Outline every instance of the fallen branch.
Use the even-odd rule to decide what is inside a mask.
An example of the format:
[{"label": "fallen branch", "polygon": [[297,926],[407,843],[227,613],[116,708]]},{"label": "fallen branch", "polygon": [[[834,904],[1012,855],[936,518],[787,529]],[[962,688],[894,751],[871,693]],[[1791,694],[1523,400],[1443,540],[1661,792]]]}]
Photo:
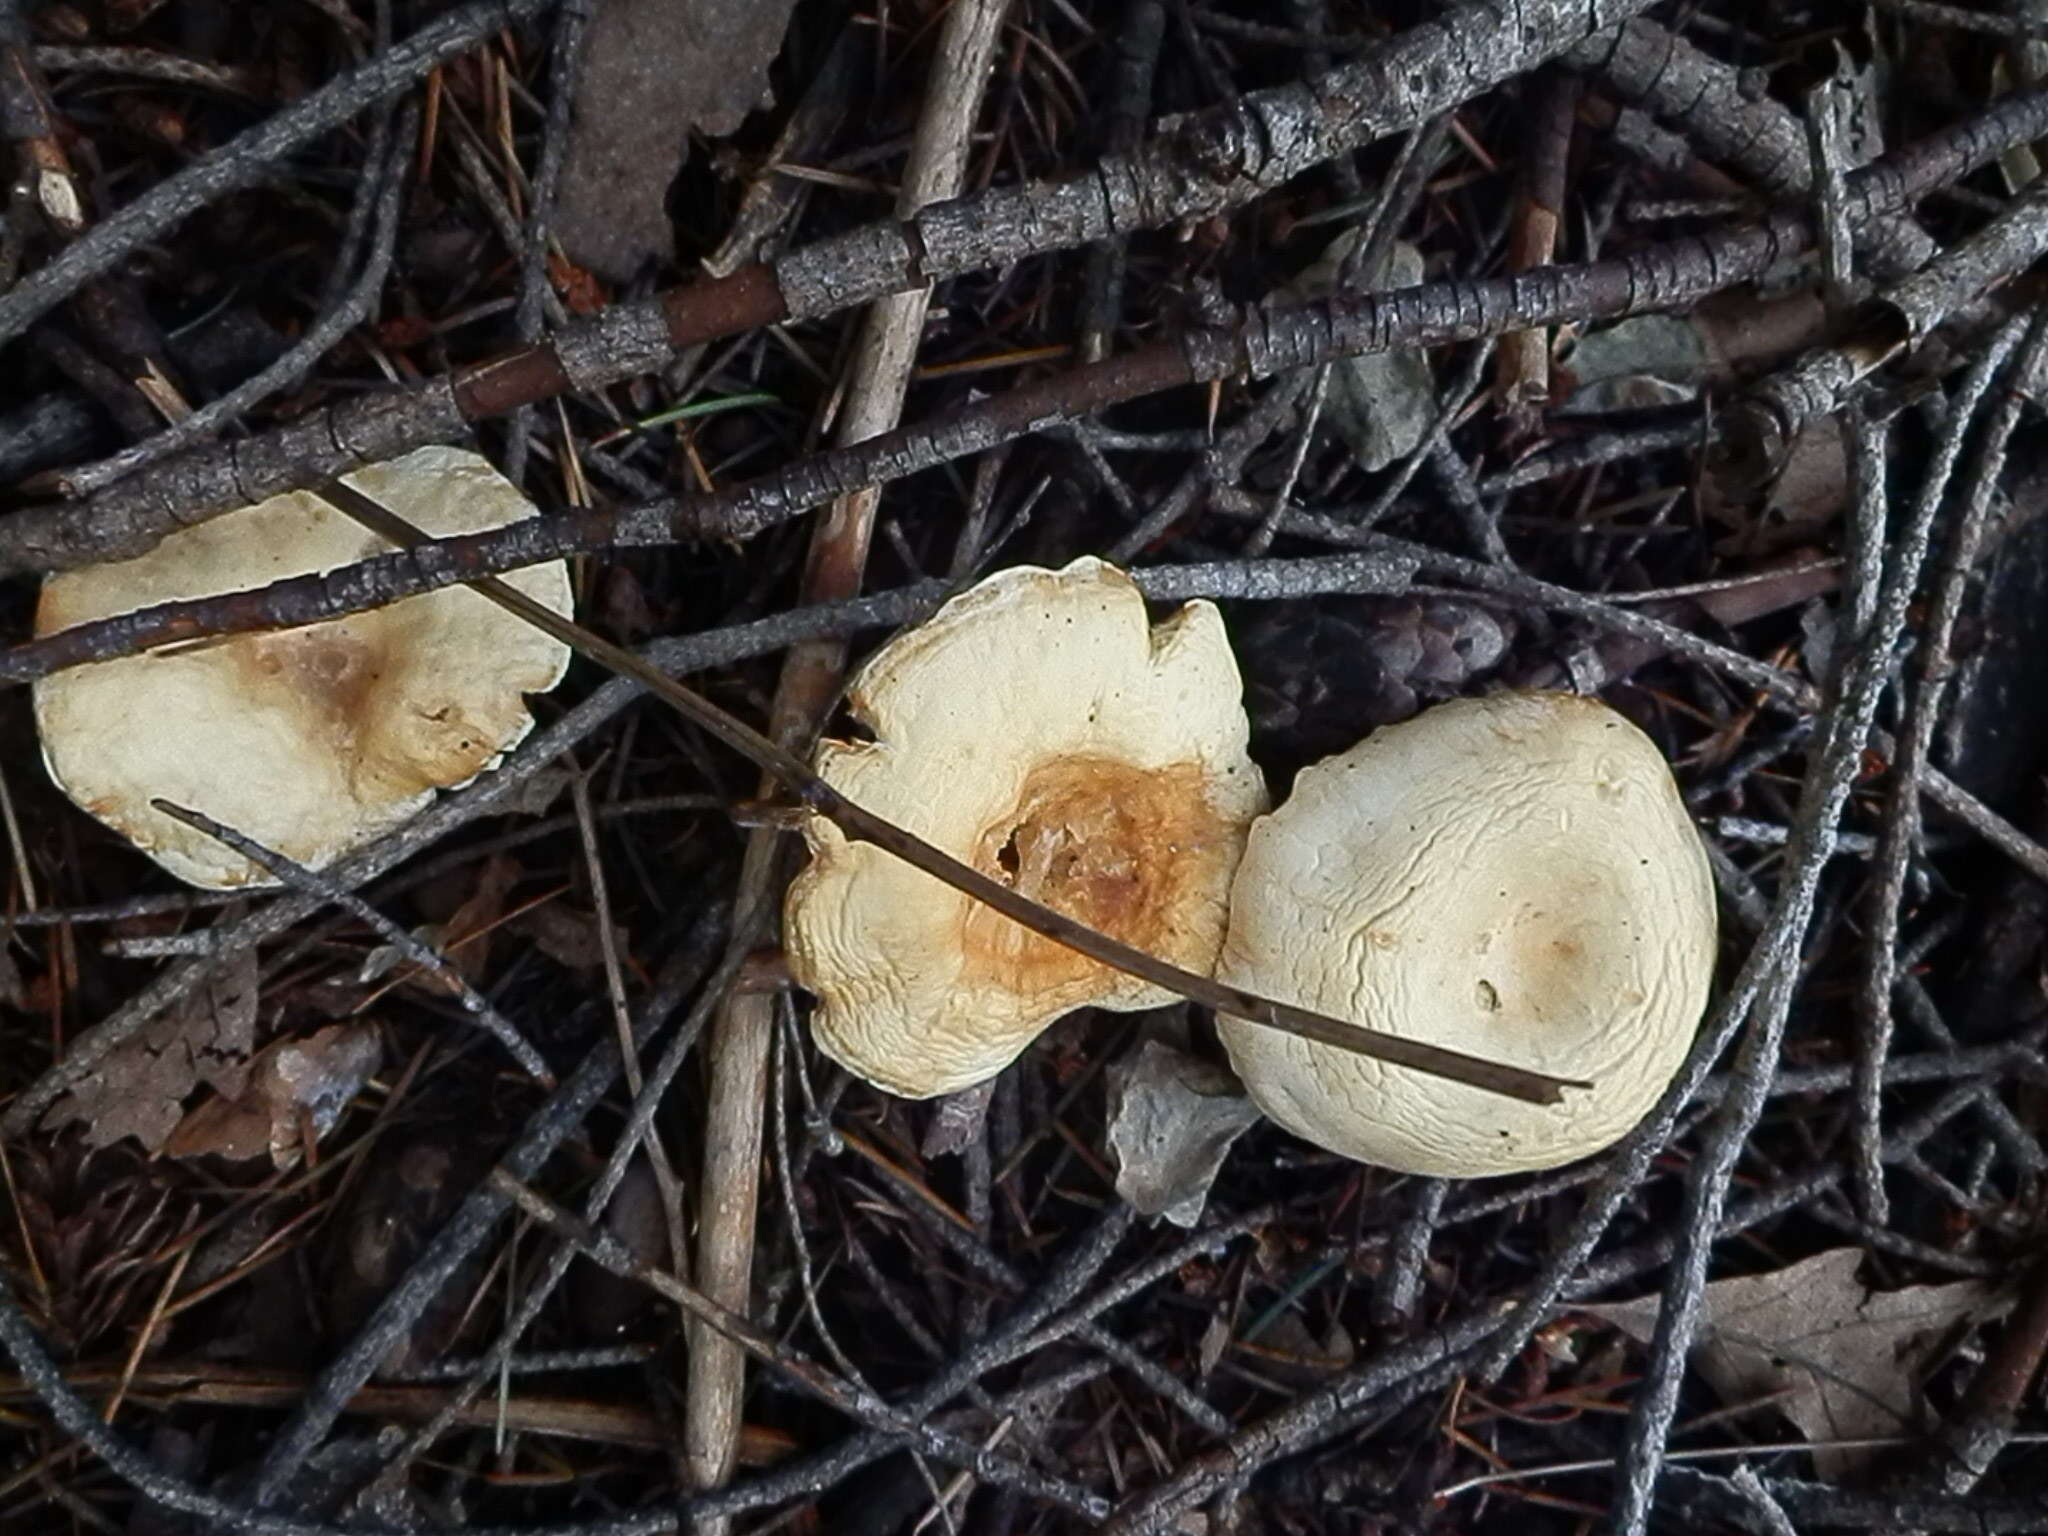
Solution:
[{"label": "fallen branch", "polygon": [[[752,1294],[769,1047],[775,1028],[776,1000],[768,994],[735,991],[720,1008],[709,1036],[696,1276],[711,1298],[746,1313]],[[946,13],[894,212],[903,220],[962,189],[969,145],[1008,0],[959,0]],[[849,369],[836,439],[843,445],[896,428],[927,319],[929,290],[920,288],[879,299],[867,310]],[[702,1325],[690,1329],[682,1430],[684,1461],[697,1488],[716,1488],[731,1478],[743,1422],[745,1359],[731,1343]],[[813,526],[799,594],[808,603],[853,597],[863,586],[881,488],[873,485],[842,496]],[[842,686],[847,652],[843,637],[801,643],[786,653],[767,718],[768,734],[778,745],[795,749],[816,736]],[[736,900],[741,907],[776,907],[787,878],[788,843],[781,829],[765,825],[749,833]]]},{"label": "fallen branch", "polygon": [[[149,608],[53,634],[0,653],[0,683],[22,683],[72,665],[130,655],[170,643],[312,623],[378,607],[412,595],[558,558],[704,538],[746,539],[850,491],[909,475],[1148,393],[1245,374],[1269,375],[1350,355],[1498,335],[1509,330],[1675,307],[1755,277],[1808,244],[1812,224],[1803,210],[1785,209],[1761,223],[1662,243],[1610,261],[1548,267],[1514,278],[1433,283],[1378,294],[1338,295],[1313,305],[1257,306],[1234,327],[1197,331],[1044,379],[843,448],[817,454],[719,495],[656,501],[625,509],[568,511],[240,593]],[[1855,226],[1880,218],[1988,163],[2009,146],[2048,134],[2048,89],[2008,97],[1973,121],[1946,129],[1847,177],[1847,208]],[[6,532],[18,518],[0,525],[0,572],[7,568]]]}]

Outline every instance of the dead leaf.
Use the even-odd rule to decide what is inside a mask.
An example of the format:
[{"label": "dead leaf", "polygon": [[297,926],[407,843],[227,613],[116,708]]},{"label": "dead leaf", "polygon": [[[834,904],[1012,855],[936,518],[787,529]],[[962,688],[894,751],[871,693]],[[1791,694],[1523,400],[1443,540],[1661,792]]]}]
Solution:
[{"label": "dead leaf", "polygon": [[337,1123],[343,1111],[382,1062],[381,1038],[375,1025],[360,1023],[327,1026],[309,1037],[277,1040],[250,1062],[246,1086],[238,1096],[223,1095],[202,1103],[183,1118],[163,1148],[172,1157],[216,1156],[237,1162],[268,1154],[277,1168],[291,1167],[301,1155],[308,1133],[316,1143]]},{"label": "dead leaf", "polygon": [[1559,410],[1564,414],[1594,414],[1643,409],[1688,401],[1696,396],[1698,381],[1708,370],[1710,360],[1706,344],[1690,320],[1660,313],[1629,318],[1579,336],[1563,362],[1575,388]]},{"label": "dead leaf", "polygon": [[[1767,1399],[1809,1439],[1824,1440],[1894,1436],[1914,1430],[1920,1376],[1958,1326],[1983,1320],[2001,1307],[1998,1289],[1987,1282],[1967,1281],[1888,1292],[1871,1291],[1856,1278],[1864,1251],[1843,1247],[1770,1274],[1712,1282],[1706,1287],[1701,1325],[1691,1362],[1729,1405]],[[1653,1296],[1580,1308],[1646,1343],[1655,1327],[1660,1298]],[[1819,1476],[1835,1482],[1857,1474],[1881,1453],[1867,1450],[1826,1449],[1813,1452]]]},{"label": "dead leaf", "polygon": [[545,815],[557,800],[568,788],[574,776],[570,770],[558,767],[542,768],[528,777],[514,792],[507,806],[512,813],[524,816],[537,817]]},{"label": "dead leaf", "polygon": [[[594,913],[551,900],[521,913],[506,922],[503,930],[531,940],[542,953],[570,970],[594,970],[604,963],[602,936]],[[614,922],[611,931],[618,954],[630,952],[627,930]]]},{"label": "dead leaf", "polygon": [[1109,1142],[1119,1161],[1116,1192],[1140,1212],[1190,1228],[1198,1220],[1209,1189],[1231,1145],[1260,1115],[1228,1074],[1157,1040],[1146,1040],[1131,1057],[1109,1068],[1110,1117]]},{"label": "dead leaf", "polygon": [[768,92],[768,69],[780,48],[794,0],[600,0],[589,18],[555,228],[570,260],[617,283],[632,280],[649,259],[667,261],[675,251],[667,200],[693,128],[714,139],[731,133]]},{"label": "dead leaf", "polygon": [[[1362,468],[1374,472],[1408,456],[1425,437],[1438,414],[1433,375],[1426,350],[1409,348],[1342,359],[1333,363],[1323,409],[1324,422],[1344,441]],[[1287,289],[1305,301],[1327,297],[1337,286],[1343,265],[1358,243],[1358,230],[1339,236]],[[1415,286],[1425,278],[1424,258],[1415,246],[1397,240],[1389,250],[1382,273],[1364,275],[1361,285],[1377,289]]]},{"label": "dead leaf", "polygon": [[1766,511],[1782,536],[1770,547],[1778,547],[1786,540],[1812,539],[1816,529],[1833,522],[1848,500],[1848,464],[1839,423],[1831,416],[1808,422],[1793,441],[1784,467],[1767,496]]},{"label": "dead leaf", "polygon": [[1214,1371],[1231,1339],[1230,1321],[1224,1313],[1217,1312],[1205,1327],[1198,1349],[1199,1375],[1205,1379]]},{"label": "dead leaf", "polygon": [[207,981],[112,1052],[50,1110],[44,1126],[52,1130],[81,1121],[88,1144],[102,1148],[130,1135],[155,1154],[183,1118],[183,1100],[202,1082],[229,1096],[239,1095],[245,1086],[255,1034],[259,989],[256,954],[250,948],[224,959]]},{"label": "dead leaf", "polygon": [[639,577],[626,564],[615,564],[606,571],[598,590],[597,613],[600,626],[605,633],[621,642],[636,642],[662,632],[668,627]]},{"label": "dead leaf", "polygon": [[[439,945],[456,970],[473,985],[479,984],[488,972],[491,935],[503,916],[506,896],[523,874],[519,863],[508,855],[498,854],[488,859],[478,874],[475,890],[439,929]],[[429,973],[417,979],[423,985],[452,993],[456,990],[446,978]]]},{"label": "dead leaf", "polygon": [[945,1096],[937,1101],[922,1144],[922,1153],[927,1158],[961,1154],[981,1136],[993,1097],[996,1080],[992,1078],[981,1083]]}]

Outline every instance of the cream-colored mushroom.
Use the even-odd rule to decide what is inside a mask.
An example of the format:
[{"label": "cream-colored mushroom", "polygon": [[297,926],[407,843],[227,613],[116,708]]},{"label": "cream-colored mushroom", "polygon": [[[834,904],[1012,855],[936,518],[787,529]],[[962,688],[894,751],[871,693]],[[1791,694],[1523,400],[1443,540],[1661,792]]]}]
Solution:
[{"label": "cream-colored mushroom", "polygon": [[1660,751],[1627,719],[1596,701],[1552,692],[1455,700],[1303,771],[1287,803],[1254,825],[1235,883],[1219,979],[1371,1027],[1594,1085],[1542,1108],[1230,1019],[1218,1022],[1231,1058],[1253,1099],[1279,1124],[1326,1149],[1409,1173],[1468,1176],[1553,1168],[1617,1141],[1653,1104],[1687,1054],[1705,1005],[1716,953],[1716,902],[1705,854]]},{"label": "cream-colored mushroom", "polygon": [[[1194,602],[1154,629],[1131,579],[1096,559],[1082,559],[1059,571],[1018,567],[988,579],[876,653],[853,684],[848,703],[876,740],[822,743],[816,769],[849,798],[1052,908],[1174,964],[1208,974],[1223,935],[1229,886],[1250,820],[1266,805],[1262,776],[1246,755],[1248,729],[1236,665],[1214,606]],[[786,947],[793,976],[818,996],[813,1031],[824,1052],[870,1082],[912,1098],[965,1088],[1000,1071],[1057,1017],[1085,1005],[1123,1011],[1161,1005],[1173,996],[1044,938],[816,817],[804,829],[812,857],[786,898]]]},{"label": "cream-colored mushroom", "polygon": [[[533,723],[524,695],[553,688],[565,672],[569,649],[464,588],[449,588],[345,619],[70,669],[35,684],[35,710],[48,771],[73,800],[185,881],[213,890],[274,883],[266,872],[198,831],[151,808],[157,797],[188,806],[309,867],[319,867],[396,826],[443,789],[471,780],[527,734]],[[172,535],[139,559],[54,576],[44,585],[35,625],[39,635],[157,604],[234,592],[388,553],[390,546],[311,492],[283,494]],[[434,535],[482,532],[536,515],[535,507],[473,452],[432,446],[347,476],[346,481]],[[564,616],[572,610],[566,567],[557,560],[512,574],[511,583]]]}]

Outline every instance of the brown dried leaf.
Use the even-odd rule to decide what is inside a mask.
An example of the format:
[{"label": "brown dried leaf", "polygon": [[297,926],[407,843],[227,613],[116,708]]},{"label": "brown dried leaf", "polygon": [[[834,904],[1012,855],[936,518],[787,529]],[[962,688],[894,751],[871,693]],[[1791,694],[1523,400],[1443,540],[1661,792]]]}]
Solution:
[{"label": "brown dried leaf", "polygon": [[89,1144],[101,1148],[131,1135],[151,1153],[158,1152],[181,1120],[184,1100],[201,1082],[228,1096],[240,1095],[246,1082],[255,1033],[259,987],[255,952],[247,948],[221,962],[207,982],[113,1051],[49,1111],[44,1124],[51,1131],[81,1121]]},{"label": "brown dried leaf", "polygon": [[[557,902],[548,902],[519,914],[505,924],[506,931],[530,939],[541,952],[569,970],[593,970],[604,964],[602,937],[595,914]],[[627,932],[621,925],[613,924],[612,935],[619,954],[627,953]]]},{"label": "brown dried leaf", "polygon": [[[1985,1318],[1995,1309],[1996,1289],[1986,1282],[1967,1281],[1886,1292],[1871,1291],[1856,1278],[1863,1250],[1843,1247],[1770,1274],[1712,1282],[1706,1288],[1701,1326],[1692,1361],[1724,1401],[1732,1405],[1768,1398],[1805,1436],[1817,1440],[1873,1438],[1911,1432],[1920,1374],[1956,1327]],[[1646,1343],[1655,1327],[1660,1298],[1652,1296],[1580,1308]],[[1825,1448],[1814,1452],[1816,1468],[1824,1479],[1839,1481],[1870,1465],[1876,1451]]]},{"label": "brown dried leaf", "polygon": [[[445,922],[420,931],[420,938],[439,949],[457,972],[473,986],[478,986],[488,973],[492,935],[503,916],[506,897],[523,872],[518,862],[508,855],[499,854],[488,859],[479,872],[474,890]],[[459,995],[449,977],[435,971],[421,971],[409,978],[417,987],[447,995]]]},{"label": "brown dried leaf", "polygon": [[250,1063],[246,1088],[238,1097],[220,1096],[205,1102],[186,1115],[166,1142],[164,1152],[173,1157],[217,1156],[237,1162],[268,1154],[279,1169],[297,1161],[308,1129],[316,1140],[332,1129],[344,1109],[381,1063],[381,1039],[373,1024],[331,1025],[306,1038],[277,1040]]},{"label": "brown dried leaf", "polygon": [[261,1101],[215,1097],[205,1100],[186,1113],[163,1143],[163,1154],[178,1159],[215,1156],[231,1161],[247,1161],[268,1152],[272,1118],[269,1106]]}]

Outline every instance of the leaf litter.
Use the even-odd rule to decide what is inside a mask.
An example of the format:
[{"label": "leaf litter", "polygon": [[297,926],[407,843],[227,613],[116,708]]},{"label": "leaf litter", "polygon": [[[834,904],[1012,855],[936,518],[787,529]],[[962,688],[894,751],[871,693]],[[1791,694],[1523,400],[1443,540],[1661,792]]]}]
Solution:
[{"label": "leaf litter", "polygon": [[227,1098],[239,1097],[247,1082],[255,1035],[260,989],[255,951],[247,949],[221,960],[206,982],[106,1057],[99,1067],[53,1105],[44,1124],[51,1131],[78,1122],[88,1144],[99,1149],[131,1136],[152,1154],[161,1150],[184,1116],[184,1100],[203,1084]]},{"label": "leaf litter", "polygon": [[[1857,1278],[1865,1254],[1861,1248],[1838,1248],[1765,1275],[1718,1280],[1707,1285],[1693,1364],[1728,1406],[1769,1403],[1811,1441],[1851,1441],[1910,1435],[1922,1427],[1919,1387],[1959,1334],[2003,1309],[2003,1291],[1989,1282],[1971,1280],[1877,1292]],[[1654,1331],[1661,1300],[1645,1297],[1578,1308],[1646,1344]],[[1884,1453],[1875,1447],[1821,1447],[1813,1451],[1817,1473],[1827,1481],[1842,1482],[1871,1467]]]},{"label": "leaf litter", "polygon": [[369,1023],[330,1025],[303,1039],[281,1039],[268,1046],[250,1064],[245,1089],[238,1095],[222,1095],[205,1101],[188,1113],[165,1142],[164,1151],[174,1157],[217,1156],[238,1162],[268,1155],[279,1170],[292,1166],[336,1125],[347,1106],[383,1062],[378,1027]]}]

